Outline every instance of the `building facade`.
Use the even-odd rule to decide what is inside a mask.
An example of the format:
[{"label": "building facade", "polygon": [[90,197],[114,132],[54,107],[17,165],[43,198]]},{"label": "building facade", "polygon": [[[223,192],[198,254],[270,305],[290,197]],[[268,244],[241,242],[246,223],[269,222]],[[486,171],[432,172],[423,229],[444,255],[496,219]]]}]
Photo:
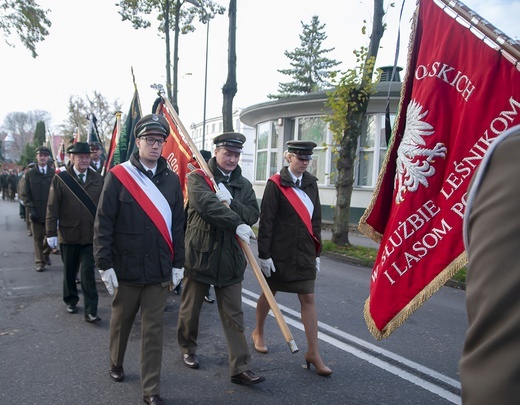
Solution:
[{"label": "building facade", "polygon": [[[233,112],[234,131],[245,135],[246,139],[240,161],[243,176],[253,183],[254,175],[255,136],[255,129],[247,125],[240,120],[241,108],[236,108]],[[203,130],[204,126],[203,122],[191,125],[191,138],[199,150],[204,149],[213,153],[214,146],[213,141],[214,137],[223,133],[223,120],[221,116],[212,118],[206,120],[205,125],[205,131]]]},{"label": "building facade", "polygon": [[[325,105],[326,99],[326,90],[300,96],[257,104],[243,109],[240,114],[240,121],[253,131],[253,136],[248,136],[248,143],[254,147],[252,181],[257,197],[261,200],[267,180],[284,166],[283,153],[286,149],[286,142],[290,140],[311,140],[317,143],[309,169],[318,179],[323,218],[324,222],[333,222],[333,213],[336,200],[334,151],[332,134],[323,118],[327,112]],[[387,147],[385,132],[385,112],[388,100],[390,112],[390,119],[393,124],[398,106],[402,84],[397,74],[397,81],[387,81],[388,75],[383,74],[381,80],[377,85],[376,93],[371,96],[356,153],[355,182],[351,201],[350,222],[357,223],[371,200],[381,166],[386,155]]]}]

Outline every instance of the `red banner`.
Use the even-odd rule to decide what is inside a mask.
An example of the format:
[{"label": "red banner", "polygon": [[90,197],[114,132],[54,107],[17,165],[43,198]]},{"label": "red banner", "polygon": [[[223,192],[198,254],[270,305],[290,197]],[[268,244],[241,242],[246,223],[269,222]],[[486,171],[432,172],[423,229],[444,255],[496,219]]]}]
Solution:
[{"label": "red banner", "polygon": [[177,124],[162,101],[157,108],[155,113],[164,115],[170,126],[170,135],[165,146],[163,148],[162,155],[167,161],[169,166],[179,177],[183,191],[185,202],[187,198],[187,175],[193,170],[200,168],[188,144],[183,139]]},{"label": "red banner", "polygon": [[429,0],[420,0],[416,14],[409,52],[409,65],[401,97],[400,109],[389,148],[372,201],[360,222],[360,230],[381,242],[378,256],[371,276],[370,295],[365,304],[365,318],[369,329],[376,339],[387,337],[397,328],[425,301],[466,264],[462,234],[462,226],[468,186],[490,143],[505,130],[520,123],[520,73],[513,62],[495,47],[493,43],[466,26],[461,18],[455,19],[453,11],[445,11],[445,5]]}]

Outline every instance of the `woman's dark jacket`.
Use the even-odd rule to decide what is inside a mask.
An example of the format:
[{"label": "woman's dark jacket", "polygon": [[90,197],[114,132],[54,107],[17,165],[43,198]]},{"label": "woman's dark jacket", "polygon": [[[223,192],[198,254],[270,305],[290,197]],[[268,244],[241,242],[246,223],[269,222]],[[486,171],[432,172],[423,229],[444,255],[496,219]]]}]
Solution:
[{"label": "woman's dark jacket", "polygon": [[[265,189],[261,205],[261,209],[258,239],[258,252],[259,258],[264,259],[272,258],[277,271],[270,276],[274,280],[285,282],[307,280],[312,280],[316,278],[316,250],[314,241],[300,217],[279,188],[273,181],[269,180]],[[314,205],[314,209],[311,220],[314,236],[321,242],[321,208],[316,177],[306,171],[303,175],[300,188],[307,194]],[[282,187],[295,187],[287,166],[280,170]]]}]

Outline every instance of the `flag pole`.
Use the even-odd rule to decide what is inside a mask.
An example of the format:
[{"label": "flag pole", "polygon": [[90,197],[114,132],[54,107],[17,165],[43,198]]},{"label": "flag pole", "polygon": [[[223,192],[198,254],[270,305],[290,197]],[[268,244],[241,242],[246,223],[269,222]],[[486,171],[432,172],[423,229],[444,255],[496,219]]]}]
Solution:
[{"label": "flag pole", "polygon": [[459,1],[447,0],[436,0],[442,3],[445,7],[450,9],[460,17],[464,19],[468,23],[483,34],[511,56],[514,58],[514,62],[517,63],[520,59],[520,44],[505,34],[465,5]]},{"label": "flag pole", "polygon": [[[248,260],[273,313],[284,337],[292,353],[298,352],[298,348],[282,314],[272,293],[254,256],[249,245],[238,237],[238,241]],[[218,191],[218,186],[215,181],[214,177],[205,160],[189,135],[186,129],[183,125],[175,110],[168,99],[162,96],[162,93],[159,89],[158,94],[164,101],[167,109],[190,147],[195,158],[202,169],[210,179]]]}]

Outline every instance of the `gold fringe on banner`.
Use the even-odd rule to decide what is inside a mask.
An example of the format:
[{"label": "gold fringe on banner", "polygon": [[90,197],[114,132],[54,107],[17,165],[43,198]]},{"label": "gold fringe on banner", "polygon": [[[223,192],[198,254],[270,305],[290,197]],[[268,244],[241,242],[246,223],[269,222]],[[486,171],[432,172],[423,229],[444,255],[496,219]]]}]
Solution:
[{"label": "gold fringe on banner", "polygon": [[449,280],[467,264],[467,257],[466,252],[463,252],[444,270],[440,273],[417,295],[380,331],[376,326],[370,314],[370,297],[366,300],[363,313],[368,329],[375,339],[380,340],[388,337],[398,328],[426,301],[436,292]]}]

